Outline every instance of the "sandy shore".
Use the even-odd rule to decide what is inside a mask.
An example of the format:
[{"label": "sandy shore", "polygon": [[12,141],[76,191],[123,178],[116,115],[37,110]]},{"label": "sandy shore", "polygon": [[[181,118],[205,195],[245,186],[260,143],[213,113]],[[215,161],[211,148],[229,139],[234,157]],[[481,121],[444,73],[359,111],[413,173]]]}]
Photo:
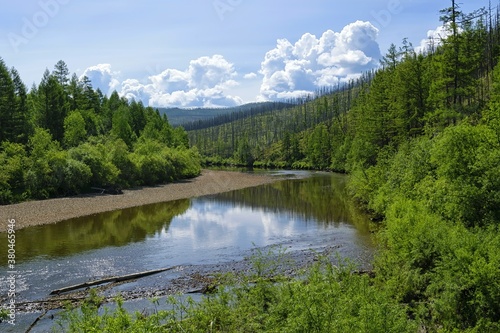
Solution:
[{"label": "sandy shore", "polygon": [[137,206],[219,193],[237,189],[261,185],[277,180],[269,176],[223,171],[203,170],[201,175],[196,178],[159,186],[125,190],[123,195],[93,195],[24,202],[19,204],[0,206],[0,232],[6,232],[8,219],[15,219],[15,228],[19,229],[31,226],[54,223],[73,218]]}]

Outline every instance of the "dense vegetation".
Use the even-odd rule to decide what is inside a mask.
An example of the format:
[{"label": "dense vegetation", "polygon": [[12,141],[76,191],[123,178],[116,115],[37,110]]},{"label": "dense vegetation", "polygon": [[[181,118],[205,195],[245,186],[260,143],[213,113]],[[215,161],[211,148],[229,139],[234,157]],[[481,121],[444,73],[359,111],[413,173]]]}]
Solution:
[{"label": "dense vegetation", "polygon": [[[377,332],[383,333],[390,332],[400,333],[417,331],[418,325],[406,318],[405,309],[385,292],[374,288],[368,276],[351,274],[352,266],[341,262],[338,267],[326,262],[316,264],[303,276],[304,280],[291,280],[277,274],[280,264],[293,265],[293,262],[286,262],[286,257],[282,252],[270,253],[259,254],[253,258],[254,270],[248,276],[240,277],[231,275],[219,277],[219,282],[223,281],[225,285],[212,295],[208,295],[199,303],[172,297],[166,301],[172,310],[157,310],[148,315],[138,312],[131,314],[123,308],[123,302],[119,299],[117,310],[110,311],[99,309],[103,299],[94,294],[89,299],[82,307],[80,312],[69,309],[63,314],[63,319],[55,331],[70,332],[226,332]],[[152,300],[158,305],[158,300]]]},{"label": "dense vegetation", "polygon": [[[314,161],[309,162],[305,157],[305,151],[303,133],[317,125],[327,122],[338,122],[339,126],[343,120],[342,116],[353,106],[353,102],[359,93],[359,87],[365,82],[371,82],[373,73],[371,71],[355,81],[335,87],[323,89],[317,93],[322,97],[314,99],[309,96],[288,103],[289,107],[275,109],[246,116],[238,114],[234,117],[220,117],[207,121],[199,121],[195,124],[186,125],[191,144],[197,147],[205,158],[205,162],[211,164],[226,164],[289,167],[294,163],[298,166],[313,168]],[[329,164],[323,165],[316,164],[316,168],[321,169]],[[324,158],[329,158],[326,154]]]},{"label": "dense vegetation", "polygon": [[292,103],[272,102],[262,102],[260,103],[250,103],[235,107],[225,108],[197,108],[191,109],[169,108],[158,108],[161,115],[167,115],[169,122],[172,126],[182,125],[187,130],[197,128],[198,124],[200,124],[205,127],[209,127],[224,122],[232,121],[238,118],[245,117],[287,107]]},{"label": "dense vegetation", "polygon": [[189,149],[186,132],[181,128],[172,128],[166,118],[161,116],[158,111],[133,101],[129,102],[113,93],[109,98],[94,90],[87,78],[78,79],[75,74],[70,78],[66,64],[61,61],[56,64],[53,72],[46,71],[39,85],[33,86],[29,92],[22,82],[16,69],[8,69],[0,58],[0,204],[7,204],[30,199],[43,199],[54,196],[71,195],[89,191],[91,187],[125,187],[137,185],[150,185],[198,175],[200,171],[199,156],[196,149]]},{"label": "dense vegetation", "polygon": [[220,290],[199,304],[174,302],[174,311],[159,312],[151,316],[131,315],[120,308],[99,318],[95,300],[85,304],[81,312],[68,312],[70,332],[94,331],[229,332],[500,332],[500,87],[500,32],[499,13],[492,10],[465,15],[456,5],[443,11],[442,21],[449,30],[449,37],[432,46],[424,53],[415,52],[407,40],[399,47],[391,46],[379,69],[346,86],[286,110],[272,112],[190,132],[190,139],[209,162],[302,167],[343,171],[350,174],[349,188],[353,196],[382,221],[382,229],[378,234],[380,250],[374,264],[374,276],[352,274],[353,267],[324,263],[312,268],[303,279],[290,281],[275,275],[262,263],[277,261],[256,260],[254,275]]},{"label": "dense vegetation", "polygon": [[[191,140],[210,161],[260,165],[273,165],[337,170],[350,173],[349,187],[353,196],[383,222],[383,229],[378,235],[381,250],[375,262],[376,277],[362,294],[376,291],[405,307],[407,318],[423,331],[459,332],[496,332],[500,331],[500,199],[500,67],[497,63],[500,52],[500,29],[498,12],[481,10],[468,15],[461,13],[457,5],[442,11],[442,21],[448,29],[449,37],[433,45],[424,53],[415,52],[410,42],[404,40],[401,47],[391,46],[379,69],[354,83],[347,93],[343,90],[322,96],[289,112],[226,124],[200,132],[189,133]],[[233,132],[245,134],[233,141],[225,139]],[[200,135],[212,135],[210,140],[202,140]],[[225,149],[232,142],[237,143],[229,149]],[[273,133],[266,137],[262,131]]]},{"label": "dense vegetation", "polygon": [[[499,13],[491,10],[465,15],[455,6],[442,11],[442,19],[449,31],[449,37],[433,45],[424,53],[415,52],[406,39],[401,47],[391,46],[380,69],[337,91],[303,103],[291,109],[272,112],[190,132],[190,138],[209,162],[302,167],[343,171],[350,174],[349,188],[353,196],[382,221],[382,229],[378,234],[380,250],[374,264],[374,277],[354,275],[350,267],[335,268],[328,263],[314,268],[300,281],[269,280],[262,276],[258,267],[250,283],[241,282],[229,289],[223,288],[200,304],[179,305],[176,312],[163,312],[145,319],[118,312],[103,319],[101,328],[123,323],[127,329],[138,329],[152,324],[157,331],[228,332],[234,331],[363,332],[500,332],[500,96],[500,34]],[[95,315],[87,308],[84,317],[72,318],[75,325],[88,323]]]}]

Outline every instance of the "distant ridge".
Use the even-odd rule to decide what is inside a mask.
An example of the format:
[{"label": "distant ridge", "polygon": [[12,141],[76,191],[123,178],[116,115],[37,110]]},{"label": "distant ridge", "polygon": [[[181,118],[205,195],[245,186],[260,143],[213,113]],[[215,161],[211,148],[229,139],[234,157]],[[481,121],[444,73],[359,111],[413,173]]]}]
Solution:
[{"label": "distant ridge", "polygon": [[161,115],[165,114],[168,118],[169,123],[173,126],[183,125],[211,119],[220,116],[233,114],[234,113],[248,111],[252,109],[268,109],[276,107],[278,103],[282,109],[285,103],[269,102],[261,102],[259,103],[250,103],[234,107],[224,108],[196,108],[192,109],[170,108],[158,108]]}]

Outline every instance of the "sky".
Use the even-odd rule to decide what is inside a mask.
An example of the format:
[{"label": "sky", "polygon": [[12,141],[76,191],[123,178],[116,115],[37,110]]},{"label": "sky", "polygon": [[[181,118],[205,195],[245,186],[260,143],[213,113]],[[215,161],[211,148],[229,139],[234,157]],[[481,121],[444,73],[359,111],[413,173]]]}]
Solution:
[{"label": "sky", "polygon": [[[9,67],[15,67],[28,87],[39,83],[45,70],[52,71],[58,60],[64,60],[71,73],[90,78],[94,87],[109,95],[114,89],[122,96],[155,107],[227,107],[246,103],[299,97],[325,86],[333,86],[359,76],[363,72],[377,67],[382,56],[393,42],[398,47],[405,37],[416,47],[424,45],[429,35],[442,35],[439,10],[451,6],[451,0],[267,0],[140,0],[30,0],[16,1],[0,0],[0,56]],[[465,13],[482,7],[488,7],[488,0],[461,1],[460,6]]]}]

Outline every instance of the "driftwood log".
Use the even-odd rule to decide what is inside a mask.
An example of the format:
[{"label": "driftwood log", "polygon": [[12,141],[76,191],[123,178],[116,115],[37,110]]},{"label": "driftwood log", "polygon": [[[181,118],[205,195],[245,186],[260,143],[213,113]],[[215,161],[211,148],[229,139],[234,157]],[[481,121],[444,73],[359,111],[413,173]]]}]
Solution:
[{"label": "driftwood log", "polygon": [[75,285],[62,288],[51,291],[50,295],[57,295],[63,293],[72,291],[83,288],[114,282],[120,282],[139,278],[159,273],[177,268],[179,266],[174,266],[166,268],[159,269],[146,271],[137,273],[120,276],[117,276],[88,282],[82,283]]}]

